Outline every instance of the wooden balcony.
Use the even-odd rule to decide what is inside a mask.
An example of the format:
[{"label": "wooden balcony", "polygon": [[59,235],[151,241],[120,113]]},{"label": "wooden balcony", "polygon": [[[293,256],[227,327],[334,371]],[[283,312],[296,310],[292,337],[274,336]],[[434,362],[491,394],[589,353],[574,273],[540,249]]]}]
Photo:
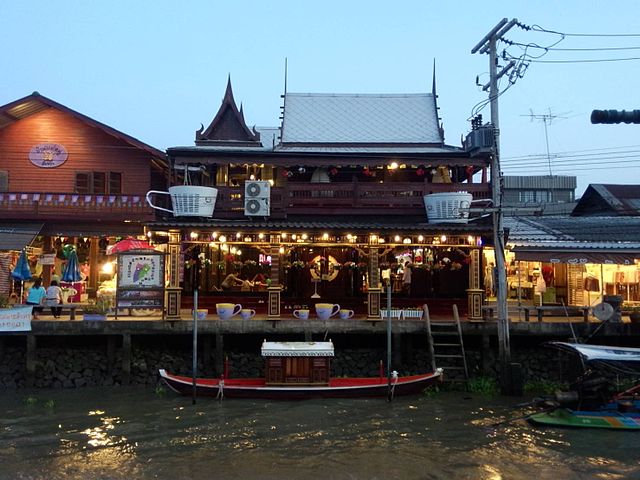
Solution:
[{"label": "wooden balcony", "polygon": [[32,220],[63,219],[68,220],[75,219],[103,221],[121,221],[130,219],[140,221],[150,221],[155,219],[155,210],[148,206],[143,195],[96,195],[26,192],[5,192],[0,194],[0,218],[5,219],[11,218],[16,219]]},{"label": "wooden balcony", "polygon": [[[350,183],[289,183],[281,187],[272,187],[270,200],[271,218],[284,218],[289,215],[331,215],[335,214],[346,215],[356,214],[367,215],[396,215],[400,212],[404,215],[420,215],[425,213],[423,196],[427,194],[448,192],[467,191],[473,195],[474,200],[491,198],[491,187],[489,183],[466,184],[468,183],[453,184],[416,182],[380,183],[348,182]],[[235,219],[244,218],[244,190],[240,187],[215,187],[219,190],[214,214],[214,218]]]}]

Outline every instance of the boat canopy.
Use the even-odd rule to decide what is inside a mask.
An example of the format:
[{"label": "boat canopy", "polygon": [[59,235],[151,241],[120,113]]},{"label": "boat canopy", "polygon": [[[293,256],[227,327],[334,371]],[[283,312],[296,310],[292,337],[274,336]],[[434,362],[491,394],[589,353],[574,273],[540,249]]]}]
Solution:
[{"label": "boat canopy", "polygon": [[262,357],[334,357],[334,347],[332,342],[270,342],[264,341],[262,345]]},{"label": "boat canopy", "polygon": [[549,344],[562,349],[579,353],[583,357],[585,361],[591,361],[640,362],[640,348],[594,345],[579,344],[560,342],[549,342]]}]

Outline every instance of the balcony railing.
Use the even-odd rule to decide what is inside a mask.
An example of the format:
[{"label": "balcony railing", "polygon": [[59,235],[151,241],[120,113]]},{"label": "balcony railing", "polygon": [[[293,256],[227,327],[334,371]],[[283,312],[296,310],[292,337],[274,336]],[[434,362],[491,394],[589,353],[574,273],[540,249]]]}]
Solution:
[{"label": "balcony railing", "polygon": [[[289,183],[282,187],[272,187],[270,199],[270,217],[283,218],[288,215],[375,214],[390,215],[394,214],[417,215],[425,213],[423,198],[425,194],[448,192],[467,191],[473,195],[474,200],[491,198],[491,187],[489,183],[467,184],[440,184],[411,182],[393,183],[374,183],[355,182],[351,183]],[[244,218],[244,190],[240,187],[215,187],[219,190],[213,217],[231,219]]]},{"label": "balcony railing", "polygon": [[156,212],[146,204],[144,195],[94,195],[55,193],[21,192],[2,192],[0,196],[0,218],[43,219],[63,218],[68,219],[121,220],[129,219],[142,220],[153,220]]}]

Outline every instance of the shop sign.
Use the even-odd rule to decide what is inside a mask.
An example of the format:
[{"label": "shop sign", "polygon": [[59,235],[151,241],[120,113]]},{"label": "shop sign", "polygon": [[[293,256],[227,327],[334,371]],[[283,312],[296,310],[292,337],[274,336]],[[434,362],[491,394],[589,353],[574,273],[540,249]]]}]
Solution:
[{"label": "shop sign", "polygon": [[23,307],[19,307],[7,309],[0,309],[0,332],[23,331],[31,331],[32,306],[24,306]]},{"label": "shop sign", "polygon": [[29,159],[32,164],[38,167],[45,168],[54,168],[62,165],[68,159],[68,153],[63,145],[52,143],[44,143],[33,146],[29,153]]},{"label": "shop sign", "polygon": [[53,265],[55,264],[55,260],[56,254],[54,253],[50,253],[52,254],[44,254],[40,255],[39,260],[39,264],[42,265]]}]

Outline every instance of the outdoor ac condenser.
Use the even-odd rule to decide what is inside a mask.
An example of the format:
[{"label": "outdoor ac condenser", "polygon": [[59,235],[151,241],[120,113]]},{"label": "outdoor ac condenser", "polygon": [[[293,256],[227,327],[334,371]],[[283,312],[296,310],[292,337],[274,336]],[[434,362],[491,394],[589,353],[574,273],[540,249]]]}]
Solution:
[{"label": "outdoor ac condenser", "polygon": [[270,216],[270,182],[266,181],[254,181],[245,181],[244,212],[246,216]]}]

